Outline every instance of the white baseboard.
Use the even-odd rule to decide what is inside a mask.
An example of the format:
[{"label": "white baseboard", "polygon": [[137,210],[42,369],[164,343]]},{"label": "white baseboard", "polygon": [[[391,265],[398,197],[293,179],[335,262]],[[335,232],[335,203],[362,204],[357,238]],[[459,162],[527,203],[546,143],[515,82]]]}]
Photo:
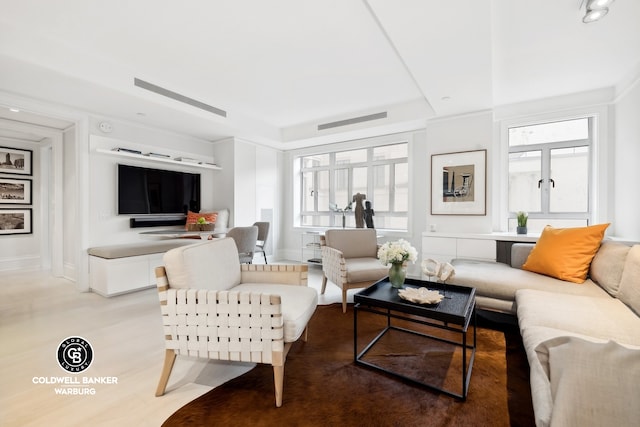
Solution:
[{"label": "white baseboard", "polygon": [[30,256],[0,259],[0,271],[21,270],[26,270],[33,271],[42,269],[41,262],[41,258],[38,254],[33,256]]},{"label": "white baseboard", "polygon": [[77,280],[77,271],[76,266],[75,264],[65,263],[63,266],[63,277],[71,281],[76,282]]}]

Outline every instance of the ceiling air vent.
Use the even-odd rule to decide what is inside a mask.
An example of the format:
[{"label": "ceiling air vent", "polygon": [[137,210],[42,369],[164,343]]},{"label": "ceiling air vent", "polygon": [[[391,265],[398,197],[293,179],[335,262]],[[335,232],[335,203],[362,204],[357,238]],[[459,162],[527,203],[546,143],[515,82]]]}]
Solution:
[{"label": "ceiling air vent", "polygon": [[221,109],[209,105],[172,91],[153,84],[137,78],[134,78],[134,85],[141,88],[192,106],[215,114],[223,117],[227,117],[227,112]]},{"label": "ceiling air vent", "polygon": [[327,123],[318,125],[317,129],[322,130],[354,124],[369,121],[386,118],[387,116],[387,112],[381,112],[377,113],[348,119]]}]

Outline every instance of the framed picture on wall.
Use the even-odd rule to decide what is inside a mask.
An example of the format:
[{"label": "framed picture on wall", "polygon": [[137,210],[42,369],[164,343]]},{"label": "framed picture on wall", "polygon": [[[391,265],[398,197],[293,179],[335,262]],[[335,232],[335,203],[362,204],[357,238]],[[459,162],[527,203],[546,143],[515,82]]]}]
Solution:
[{"label": "framed picture on wall", "polygon": [[32,209],[30,208],[8,209],[0,208],[0,236],[4,235],[23,234],[32,234]]},{"label": "framed picture on wall", "polygon": [[15,174],[31,176],[32,174],[32,151],[22,149],[7,147],[0,147],[0,173],[7,174]]},{"label": "framed picture on wall", "polygon": [[28,205],[32,203],[32,180],[28,179],[13,179],[0,177],[0,204],[26,204]]},{"label": "framed picture on wall", "polygon": [[431,155],[431,171],[432,175],[431,186],[431,215],[486,215],[486,150],[470,151]]}]

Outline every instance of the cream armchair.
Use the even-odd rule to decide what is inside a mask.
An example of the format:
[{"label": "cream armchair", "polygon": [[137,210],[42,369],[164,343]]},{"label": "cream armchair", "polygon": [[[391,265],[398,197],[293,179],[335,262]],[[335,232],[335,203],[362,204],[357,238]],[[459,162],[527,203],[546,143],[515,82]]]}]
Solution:
[{"label": "cream armchair", "polygon": [[317,292],[312,288],[307,287],[307,265],[240,265],[236,246],[232,238],[222,238],[169,250],[163,257],[164,266],[156,268],[156,273],[165,339],[165,361],[156,392],[156,397],[164,394],[176,357],[180,355],[220,360],[269,364],[273,366],[276,406],[280,407],[282,403],[285,358],[292,344],[301,337],[306,340],[306,327],[317,306]]},{"label": "cream armchair", "polygon": [[342,289],[342,304],[343,312],[346,312],[347,304],[347,290],[366,287],[388,275],[388,267],[381,264],[377,257],[378,246],[375,229],[366,229],[331,229],[326,231],[324,237],[321,241],[323,276],[321,294],[325,294],[327,279]]}]

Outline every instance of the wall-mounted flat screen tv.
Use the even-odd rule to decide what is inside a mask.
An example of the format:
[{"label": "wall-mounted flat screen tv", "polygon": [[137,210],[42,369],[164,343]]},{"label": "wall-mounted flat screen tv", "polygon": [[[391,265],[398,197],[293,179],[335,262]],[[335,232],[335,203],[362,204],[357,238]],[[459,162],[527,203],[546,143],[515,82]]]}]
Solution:
[{"label": "wall-mounted flat screen tv", "polygon": [[154,169],[118,164],[118,214],[186,214],[188,210],[198,212],[200,208],[200,174],[188,173],[176,171]]}]

